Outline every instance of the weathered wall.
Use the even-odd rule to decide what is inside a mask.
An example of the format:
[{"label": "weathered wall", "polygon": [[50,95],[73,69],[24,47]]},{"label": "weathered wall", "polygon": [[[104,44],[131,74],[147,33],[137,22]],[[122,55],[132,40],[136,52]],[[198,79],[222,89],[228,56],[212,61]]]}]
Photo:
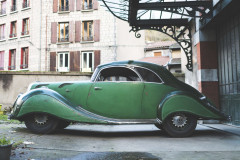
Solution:
[{"label": "weathered wall", "polygon": [[75,73],[67,73],[63,74],[55,72],[50,72],[52,73],[46,72],[0,72],[0,104],[4,105],[3,106],[3,107],[7,107],[11,106],[19,93],[25,93],[29,85],[30,84],[37,81],[43,82],[66,81],[73,81],[90,80],[91,75],[89,74]]}]

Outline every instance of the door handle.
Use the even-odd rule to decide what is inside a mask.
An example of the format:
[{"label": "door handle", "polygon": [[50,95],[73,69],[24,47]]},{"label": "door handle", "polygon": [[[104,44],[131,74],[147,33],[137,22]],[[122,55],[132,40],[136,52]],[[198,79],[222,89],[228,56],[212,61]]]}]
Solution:
[{"label": "door handle", "polygon": [[100,87],[94,87],[95,90],[102,90],[102,88]]}]

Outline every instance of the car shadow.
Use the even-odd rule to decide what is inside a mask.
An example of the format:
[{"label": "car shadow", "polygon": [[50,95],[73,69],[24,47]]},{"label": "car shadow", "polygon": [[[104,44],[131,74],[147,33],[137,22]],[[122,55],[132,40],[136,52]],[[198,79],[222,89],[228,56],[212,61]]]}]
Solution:
[{"label": "car shadow", "polygon": [[[101,131],[97,130],[77,129],[73,129],[65,128],[67,129],[57,130],[51,135],[60,135],[58,136],[67,135],[75,136],[94,137],[169,137],[164,130],[150,130],[126,131]],[[211,129],[206,129],[202,130],[195,130],[193,135],[191,136],[194,137],[222,137],[233,136],[233,134],[223,131]],[[34,134],[26,128],[24,127],[19,127],[14,130],[17,132],[18,132],[26,134]]]}]

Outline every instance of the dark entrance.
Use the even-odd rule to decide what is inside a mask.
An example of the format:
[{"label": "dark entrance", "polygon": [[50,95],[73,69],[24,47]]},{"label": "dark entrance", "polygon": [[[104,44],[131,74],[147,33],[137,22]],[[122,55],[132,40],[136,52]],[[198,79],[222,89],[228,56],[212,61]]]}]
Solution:
[{"label": "dark entrance", "polygon": [[220,25],[217,31],[218,54],[218,58],[219,66],[218,64],[219,72],[219,84],[221,108],[223,112],[227,114],[232,116],[232,123],[236,125],[240,125],[240,14],[238,13],[237,15],[230,17],[228,21],[225,22]]}]

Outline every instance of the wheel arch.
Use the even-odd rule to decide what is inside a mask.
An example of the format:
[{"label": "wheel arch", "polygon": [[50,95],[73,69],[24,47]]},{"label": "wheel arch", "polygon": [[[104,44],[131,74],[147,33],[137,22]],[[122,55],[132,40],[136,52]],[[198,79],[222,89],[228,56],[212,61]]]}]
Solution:
[{"label": "wheel arch", "polygon": [[190,114],[195,116],[199,119],[222,119],[222,116],[218,113],[214,112],[207,107],[201,102],[199,98],[195,97],[191,94],[187,92],[180,91],[176,91],[169,94],[165,97],[163,99],[159,105],[157,111],[157,117],[162,121],[163,121],[170,115],[174,113],[180,112]]},{"label": "wheel arch", "polygon": [[22,103],[23,104],[14,106],[14,108],[16,108],[13,113],[13,119],[23,120],[25,118],[29,115],[39,113],[43,113],[48,114],[57,118],[60,119],[71,121],[91,121],[91,119],[90,118],[83,115],[81,113],[78,109],[79,106],[75,105],[70,102],[64,97],[55,91],[50,89],[40,88],[41,89],[36,89],[32,90],[24,95],[22,98]]}]

